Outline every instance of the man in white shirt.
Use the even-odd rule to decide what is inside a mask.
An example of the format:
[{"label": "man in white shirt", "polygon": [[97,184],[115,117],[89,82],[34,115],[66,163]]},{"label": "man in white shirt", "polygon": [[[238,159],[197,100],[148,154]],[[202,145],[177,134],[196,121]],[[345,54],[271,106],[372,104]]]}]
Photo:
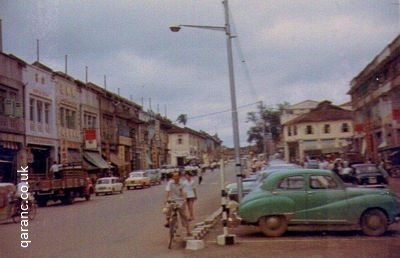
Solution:
[{"label": "man in white shirt", "polygon": [[58,179],[61,178],[59,169],[59,166],[56,161],[54,161],[52,166],[50,168],[50,172],[53,174],[54,178]]},{"label": "man in white shirt", "polygon": [[170,181],[167,183],[166,188],[166,222],[165,227],[169,227],[169,219],[171,215],[172,210],[171,207],[168,203],[168,201],[172,201],[180,205],[178,211],[182,226],[186,228],[187,234],[189,237],[190,233],[190,232],[188,220],[186,214],[186,200],[187,196],[183,190],[183,186],[181,181],[180,183],[180,176],[179,172],[174,172]]}]

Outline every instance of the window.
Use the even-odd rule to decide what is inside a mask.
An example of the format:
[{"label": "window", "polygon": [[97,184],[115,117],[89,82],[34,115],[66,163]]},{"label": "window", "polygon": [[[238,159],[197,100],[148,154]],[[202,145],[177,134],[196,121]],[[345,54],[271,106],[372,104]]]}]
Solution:
[{"label": "window", "polygon": [[308,135],[313,134],[313,129],[311,125],[307,125],[306,128],[306,132],[304,132]]},{"label": "window", "polygon": [[291,136],[292,135],[291,131],[291,127],[289,125],[288,128],[288,136]]},{"label": "window", "polygon": [[49,124],[49,119],[50,105],[49,103],[45,103],[44,106],[44,119],[46,124]]},{"label": "window", "polygon": [[39,81],[39,76],[36,72],[35,76],[35,80],[37,84]]},{"label": "window", "polygon": [[35,100],[32,98],[30,98],[30,121],[33,121],[31,122],[35,121],[34,117],[35,111]]},{"label": "window", "polygon": [[75,111],[68,110],[70,115],[68,120],[68,124],[67,127],[71,129],[75,129],[75,125],[76,113]]},{"label": "window", "polygon": [[6,91],[2,89],[0,89],[0,114],[4,114],[5,113],[5,109],[6,95]]},{"label": "window", "polygon": [[296,135],[297,135],[297,127],[298,126],[294,125],[293,130],[293,134]]},{"label": "window", "polygon": [[66,118],[66,112],[65,108],[60,108],[60,123],[61,127],[65,127],[66,123],[65,124]]},{"label": "window", "polygon": [[330,125],[329,124],[325,124],[324,127],[324,132],[325,134],[329,134],[330,132]]},{"label": "window", "polygon": [[343,122],[342,127],[341,129],[343,133],[349,132],[349,125],[346,123],[344,123]]},{"label": "window", "polygon": [[338,188],[338,186],[335,180],[330,176],[315,175],[310,177],[310,188],[313,189],[334,189]]},{"label": "window", "polygon": [[43,102],[41,101],[36,101],[37,103],[37,122],[41,123],[42,121],[42,116],[43,106]]},{"label": "window", "polygon": [[279,189],[288,190],[292,190],[303,189],[304,187],[304,180],[303,176],[292,176],[284,178],[279,184],[278,187]]},{"label": "window", "polygon": [[[178,135],[177,144],[183,144],[183,142],[182,135]],[[190,142],[190,139],[189,140]]]}]

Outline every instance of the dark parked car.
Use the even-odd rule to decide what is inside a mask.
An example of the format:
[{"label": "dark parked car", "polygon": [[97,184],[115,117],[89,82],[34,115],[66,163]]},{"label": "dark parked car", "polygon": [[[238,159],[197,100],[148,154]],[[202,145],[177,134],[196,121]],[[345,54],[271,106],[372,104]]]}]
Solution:
[{"label": "dark parked car", "polygon": [[348,176],[345,180],[354,184],[368,186],[385,185],[388,183],[387,178],[387,172],[379,168],[374,164],[356,164],[351,166],[352,170]]}]

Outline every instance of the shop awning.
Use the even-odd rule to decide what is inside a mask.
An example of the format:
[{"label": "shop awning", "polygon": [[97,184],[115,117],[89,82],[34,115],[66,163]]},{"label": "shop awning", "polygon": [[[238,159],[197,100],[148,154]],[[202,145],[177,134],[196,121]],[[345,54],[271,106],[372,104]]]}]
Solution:
[{"label": "shop awning", "polygon": [[146,160],[147,161],[147,165],[152,165],[153,164],[149,155],[147,155]]},{"label": "shop awning", "polygon": [[83,162],[83,168],[87,171],[89,171],[98,170],[99,168],[93,165],[84,159]]},{"label": "shop awning", "polygon": [[124,165],[122,161],[120,160],[116,154],[110,153],[110,159],[111,163],[112,163],[118,167],[123,167]]},{"label": "shop awning", "polygon": [[101,169],[107,169],[110,167],[106,161],[101,157],[100,153],[96,152],[91,152],[85,151],[83,154],[85,159],[90,163]]},{"label": "shop awning", "polygon": [[377,148],[380,149],[386,148],[388,146],[386,142],[387,141],[382,141],[380,144],[380,146],[379,144]]}]

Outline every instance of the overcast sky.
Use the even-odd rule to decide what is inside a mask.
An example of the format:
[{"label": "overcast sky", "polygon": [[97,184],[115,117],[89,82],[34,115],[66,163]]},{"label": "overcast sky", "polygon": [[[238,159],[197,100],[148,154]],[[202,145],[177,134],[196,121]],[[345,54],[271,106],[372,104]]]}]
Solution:
[{"label": "overcast sky", "polygon": [[[230,102],[225,34],[221,32],[184,28],[178,33],[173,33],[167,28],[173,24],[187,24],[224,26],[224,14],[221,0],[164,0],[56,1],[0,0],[0,18],[3,22],[3,51],[17,56],[30,63],[36,61],[36,39],[40,39],[40,61],[56,70],[64,71],[64,56],[68,54],[68,73],[78,79],[85,81],[85,66],[89,66],[89,80],[102,87],[104,75],[107,75],[107,88],[116,93],[119,87],[122,95],[128,99],[132,96],[134,101],[141,105],[142,97],[147,110],[151,98],[152,108],[164,114],[166,105],[168,118],[175,120],[182,112],[189,116],[188,126],[197,130],[203,129],[211,134],[217,133],[227,146],[233,146],[231,112],[207,116],[201,115],[230,109]],[[233,41],[237,102],[239,107],[261,100],[267,105],[272,106],[287,101],[292,104],[308,99],[319,100],[327,99],[338,105],[351,99],[347,94],[349,83],[379,52],[400,33],[400,9],[399,0],[342,0],[338,1],[316,0],[305,1],[297,0],[229,0],[233,28],[237,37]],[[247,135],[246,113],[255,109],[255,105],[239,108],[240,135],[241,145],[246,145]]]}]

